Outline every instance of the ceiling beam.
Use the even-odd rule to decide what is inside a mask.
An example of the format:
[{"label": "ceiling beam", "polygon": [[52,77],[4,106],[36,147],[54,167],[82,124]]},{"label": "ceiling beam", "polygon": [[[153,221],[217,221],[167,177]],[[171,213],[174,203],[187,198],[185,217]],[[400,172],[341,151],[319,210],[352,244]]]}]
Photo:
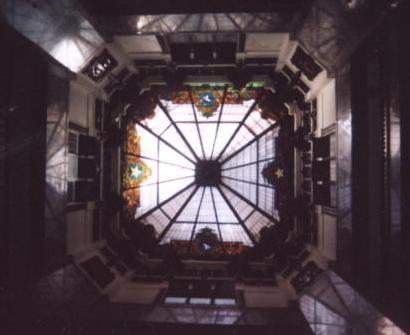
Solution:
[{"label": "ceiling beam", "polygon": [[135,218],[138,220],[144,219],[145,218],[154,212],[159,209],[170,201],[177,197],[181,194],[186,191],[196,183],[194,182],[191,183],[167,199],[160,203],[156,206],[149,210],[145,213],[141,215],[142,216]]},{"label": "ceiling beam", "polygon": [[199,158],[187,139],[179,128],[176,123],[170,115],[168,111],[164,105],[159,101],[158,100],[158,104],[159,106],[165,114],[180,136],[193,155],[198,162]]},{"label": "ceiling beam", "polygon": [[225,164],[228,161],[243,150],[247,148],[247,147],[251,145],[256,141],[257,141],[267,133],[278,127],[279,123],[277,121],[276,123],[270,126],[259,134],[260,135],[255,136],[252,140],[248,141],[246,144],[239,148],[235,151],[229,155],[224,159],[221,161],[221,165]]},{"label": "ceiling beam", "polygon": [[213,156],[219,130],[221,121],[221,119],[225,103],[227,92],[228,85],[225,85],[223,94],[222,101],[218,118],[217,128],[216,129],[215,136],[212,148],[211,155],[211,160]]},{"label": "ceiling beam", "polygon": [[[257,103],[256,104],[256,100],[250,107],[244,117],[238,125],[234,132],[228,141],[225,146],[216,159],[216,160],[220,161],[221,158],[239,131],[242,126],[245,122],[251,113],[254,109]],[[227,160],[225,159],[220,163],[222,164]]]},{"label": "ceiling beam", "polygon": [[247,198],[223,182],[220,183],[225,187],[231,192],[239,198],[245,202],[250,206],[263,215],[268,219],[273,222],[279,224],[280,222],[270,214],[268,213],[252,202]]},{"label": "ceiling beam", "polygon": [[173,217],[163,231],[162,231],[157,240],[157,244],[161,242],[164,237],[172,225],[185,208],[197,191],[199,187],[200,186],[196,186],[192,193],[189,196],[186,200],[181,206],[180,208]]},{"label": "ceiling beam", "polygon": [[198,122],[198,120],[196,112],[192,95],[191,89],[189,87],[188,91],[190,100],[193,113],[195,121],[198,134],[200,142],[203,155],[203,158],[205,161],[206,157],[204,147],[200,130]]},{"label": "ceiling beam", "polygon": [[217,212],[216,205],[213,192],[214,188],[212,187],[210,188],[211,194],[212,202],[215,215],[216,221],[217,226],[220,238],[221,241],[224,254],[226,254],[226,252],[225,248],[224,243],[221,232],[219,220]]},{"label": "ceiling beam", "polygon": [[195,165],[197,163],[193,160],[170,143],[162,138],[162,137],[158,135],[154,132],[148,127],[142,124],[141,122],[137,121],[137,124],[143,128],[151,134],[167,145],[175,151],[184,157],[188,160]]},{"label": "ceiling beam", "polygon": [[250,231],[247,226],[246,226],[236,210],[229,200],[220,187],[221,186],[217,186],[218,190],[224,199],[230,209],[233,213],[236,218],[241,225],[244,230],[249,237],[253,244],[255,245],[257,242],[254,236]]},{"label": "ceiling beam", "polygon": [[203,200],[206,188],[205,186],[203,189],[203,191],[200,200],[200,201],[195,218],[195,221],[191,235],[190,240],[189,250],[191,251],[192,249],[192,242],[194,237],[195,231],[197,224],[201,207],[202,207]]}]

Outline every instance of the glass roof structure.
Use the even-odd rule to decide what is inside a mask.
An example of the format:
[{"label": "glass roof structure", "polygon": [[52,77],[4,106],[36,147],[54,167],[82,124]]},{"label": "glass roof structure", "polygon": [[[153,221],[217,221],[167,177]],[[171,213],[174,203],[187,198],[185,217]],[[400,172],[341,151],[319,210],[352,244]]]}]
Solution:
[{"label": "glass roof structure", "polygon": [[[275,188],[264,181],[261,172],[266,163],[275,160],[275,141],[279,130],[275,121],[263,119],[254,99],[241,101],[240,103],[225,103],[226,88],[219,105],[212,113],[204,113],[197,108],[190,95],[191,103],[176,103],[172,101],[160,100],[155,110],[155,116],[136,123],[135,129],[140,139],[140,150],[137,158],[143,161],[149,172],[139,186],[140,202],[135,215],[137,221],[154,226],[160,244],[169,243],[174,240],[181,241],[192,241],[198,232],[205,227],[213,230],[221,242],[239,242],[252,247],[258,240],[260,231],[263,227],[274,225],[279,217],[274,205],[275,197]],[[198,183],[198,162],[210,162],[219,167],[218,183],[210,185]]]}]

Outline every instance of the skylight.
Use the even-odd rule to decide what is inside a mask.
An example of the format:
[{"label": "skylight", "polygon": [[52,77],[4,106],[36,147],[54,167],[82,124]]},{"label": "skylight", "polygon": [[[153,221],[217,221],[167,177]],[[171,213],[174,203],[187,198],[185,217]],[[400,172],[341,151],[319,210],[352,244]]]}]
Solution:
[{"label": "skylight", "polygon": [[[259,232],[263,227],[273,225],[279,217],[274,205],[275,193],[274,185],[266,184],[261,175],[264,164],[275,159],[275,140],[278,135],[278,128],[274,121],[262,119],[254,99],[231,98],[232,92],[225,89],[218,90],[212,89],[178,93],[170,100],[161,99],[156,109],[154,117],[137,123],[134,130],[139,147],[131,156],[136,158],[142,168],[134,171],[140,182],[129,190],[138,189],[135,217],[140,222],[153,225],[160,244],[178,242],[189,244],[205,228],[210,229],[221,243],[237,243],[251,247],[259,238]],[[144,178],[137,174],[145,173]]]}]

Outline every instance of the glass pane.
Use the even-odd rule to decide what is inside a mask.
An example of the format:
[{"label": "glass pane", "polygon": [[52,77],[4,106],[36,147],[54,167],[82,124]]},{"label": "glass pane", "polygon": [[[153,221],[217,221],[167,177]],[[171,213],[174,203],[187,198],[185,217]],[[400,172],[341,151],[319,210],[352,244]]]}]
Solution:
[{"label": "glass pane", "polygon": [[145,224],[151,224],[155,229],[157,236],[164,230],[167,225],[168,225],[169,221],[168,217],[160,210],[157,210],[152,213],[143,219],[142,222]]},{"label": "glass pane", "polygon": [[176,149],[183,153],[186,156],[193,160],[194,160],[194,156],[192,154],[190,150],[180,136],[175,128],[176,127],[171,127],[166,131],[165,131],[161,137],[161,138],[165,140]]},{"label": "glass pane", "polygon": [[248,100],[250,101],[246,101],[242,104],[225,104],[223,109],[221,118],[221,122],[228,121],[234,121],[238,122],[242,121],[247,112],[252,105],[254,101],[252,100]]},{"label": "glass pane", "polygon": [[241,225],[222,224],[221,226],[220,224],[220,229],[222,237],[222,240],[226,242],[241,242],[245,244],[246,245],[252,246],[253,244],[251,241],[249,237]]},{"label": "glass pane", "polygon": [[194,221],[197,215],[201,200],[203,191],[203,187],[200,187],[196,192],[192,198],[190,200],[184,209],[179,216],[178,215],[177,221]]},{"label": "glass pane", "polygon": [[166,297],[164,303],[167,304],[185,304],[187,302],[187,298],[185,297]]},{"label": "glass pane", "polygon": [[228,142],[231,138],[238,126],[238,124],[234,123],[221,123],[219,129],[217,133],[217,139],[215,145],[213,158],[216,159],[224,148]]},{"label": "glass pane", "polygon": [[173,199],[162,206],[162,209],[172,218],[173,218],[184,203],[188,198],[195,188],[195,186],[193,185]]},{"label": "glass pane", "polygon": [[246,144],[255,137],[254,136],[254,135],[249,132],[243,125],[230,143],[227,149],[224,153],[222,157],[222,158],[226,158],[231,154],[233,153]]},{"label": "glass pane", "polygon": [[194,122],[195,120],[191,104],[178,104],[168,103],[166,107],[169,113],[169,114],[175,122],[182,121],[190,121]]},{"label": "glass pane", "polygon": [[199,123],[199,126],[205,153],[205,157],[202,158],[210,160],[213,146],[215,139],[217,124],[215,123]]},{"label": "glass pane", "polygon": [[276,122],[274,122],[270,120],[267,120],[263,119],[259,111],[252,111],[250,115],[246,120],[245,123],[254,133],[259,134],[264,130],[268,128]]},{"label": "glass pane", "polygon": [[212,197],[211,192],[211,188],[207,187],[205,190],[204,196],[202,201],[200,211],[199,209],[198,221],[205,222],[216,222],[215,210],[214,209]]},{"label": "glass pane", "polygon": [[194,182],[194,177],[190,177],[185,179],[172,181],[164,182],[159,184],[159,202],[161,203],[169,198],[184,188],[188,185]]},{"label": "glass pane", "polygon": [[249,204],[242,200],[230,191],[225,187],[221,185],[221,188],[224,193],[229,200],[232,205],[236,210],[242,220],[245,220],[253,210],[253,208]]},{"label": "glass pane", "polygon": [[170,124],[170,122],[168,118],[165,114],[163,110],[158,106],[155,109],[155,116],[151,119],[145,119],[142,123],[145,125],[158,135],[162,135],[161,134]]},{"label": "glass pane", "polygon": [[200,138],[199,135],[197,128],[196,123],[178,123],[178,126],[181,131],[185,137],[189,142],[191,146],[197,155],[198,157],[202,157],[203,155]]},{"label": "glass pane", "polygon": [[140,205],[137,207],[135,216],[138,217],[140,216],[157,205],[157,185],[155,184],[150,184],[152,185],[147,185],[143,187],[140,187]]},{"label": "glass pane", "polygon": [[222,171],[222,179],[224,180],[227,178],[232,178],[255,183],[257,182],[257,164],[255,163],[253,164],[252,164],[240,167]]},{"label": "glass pane", "polygon": [[274,207],[275,195],[275,191],[273,188],[269,187],[260,186],[259,188],[258,195],[258,207],[260,208],[269,214],[275,217],[276,215],[276,211]]},{"label": "glass pane", "polygon": [[141,139],[141,150],[140,155],[150,158],[154,159],[158,159],[158,138],[153,135],[143,128],[137,125],[136,124],[135,128],[137,132]]},{"label": "glass pane", "polygon": [[190,169],[183,168],[176,166],[172,166],[168,164],[163,163],[159,163],[159,172],[158,170],[159,179],[158,177],[159,182],[180,178],[194,176],[194,171]]},{"label": "glass pane", "polygon": [[173,240],[177,240],[188,241],[191,239],[192,229],[193,231],[194,224],[189,224],[183,223],[185,224],[173,224],[167,232],[161,242],[161,244],[164,244],[169,243]]},{"label": "glass pane", "polygon": [[234,190],[238,193],[242,195],[248,200],[252,202],[252,203],[256,205],[256,185],[236,180],[234,180],[226,178],[222,178],[224,183]]},{"label": "glass pane", "polygon": [[274,224],[270,220],[259,212],[255,210],[255,212],[251,214],[249,218],[245,221],[245,224],[249,230],[255,237],[255,238],[259,239],[259,234],[261,229],[266,226],[271,226]]},{"label": "glass pane", "polygon": [[216,209],[218,222],[225,223],[236,223],[238,222],[234,214],[229,207],[220,193],[219,190],[214,188],[212,190],[214,198]]},{"label": "glass pane", "polygon": [[193,169],[195,168],[194,164],[184,157],[177,152],[166,144],[161,141],[160,140],[159,146],[160,144],[159,155],[159,160],[162,162],[166,162],[172,164],[181,166]]}]

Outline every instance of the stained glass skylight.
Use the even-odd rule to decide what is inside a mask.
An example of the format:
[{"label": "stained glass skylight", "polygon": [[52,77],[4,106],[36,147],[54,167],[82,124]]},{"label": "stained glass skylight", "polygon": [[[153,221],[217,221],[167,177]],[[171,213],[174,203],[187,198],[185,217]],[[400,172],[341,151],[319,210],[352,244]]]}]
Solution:
[{"label": "stained glass skylight", "polygon": [[144,166],[144,178],[137,187],[131,186],[130,190],[138,190],[135,218],[140,222],[153,225],[160,244],[182,241],[189,243],[205,228],[211,230],[221,243],[239,243],[246,246],[251,246],[258,241],[260,231],[263,227],[274,225],[279,216],[275,208],[275,189],[273,185],[267,184],[260,175],[265,163],[275,159],[275,139],[278,135],[278,128],[274,121],[263,119],[254,99],[251,95],[244,98],[228,86],[217,89],[207,87],[178,92],[170,99],[160,99],[153,118],[137,122],[134,129],[139,147],[132,153],[127,153],[129,157],[135,157],[139,165]]}]

